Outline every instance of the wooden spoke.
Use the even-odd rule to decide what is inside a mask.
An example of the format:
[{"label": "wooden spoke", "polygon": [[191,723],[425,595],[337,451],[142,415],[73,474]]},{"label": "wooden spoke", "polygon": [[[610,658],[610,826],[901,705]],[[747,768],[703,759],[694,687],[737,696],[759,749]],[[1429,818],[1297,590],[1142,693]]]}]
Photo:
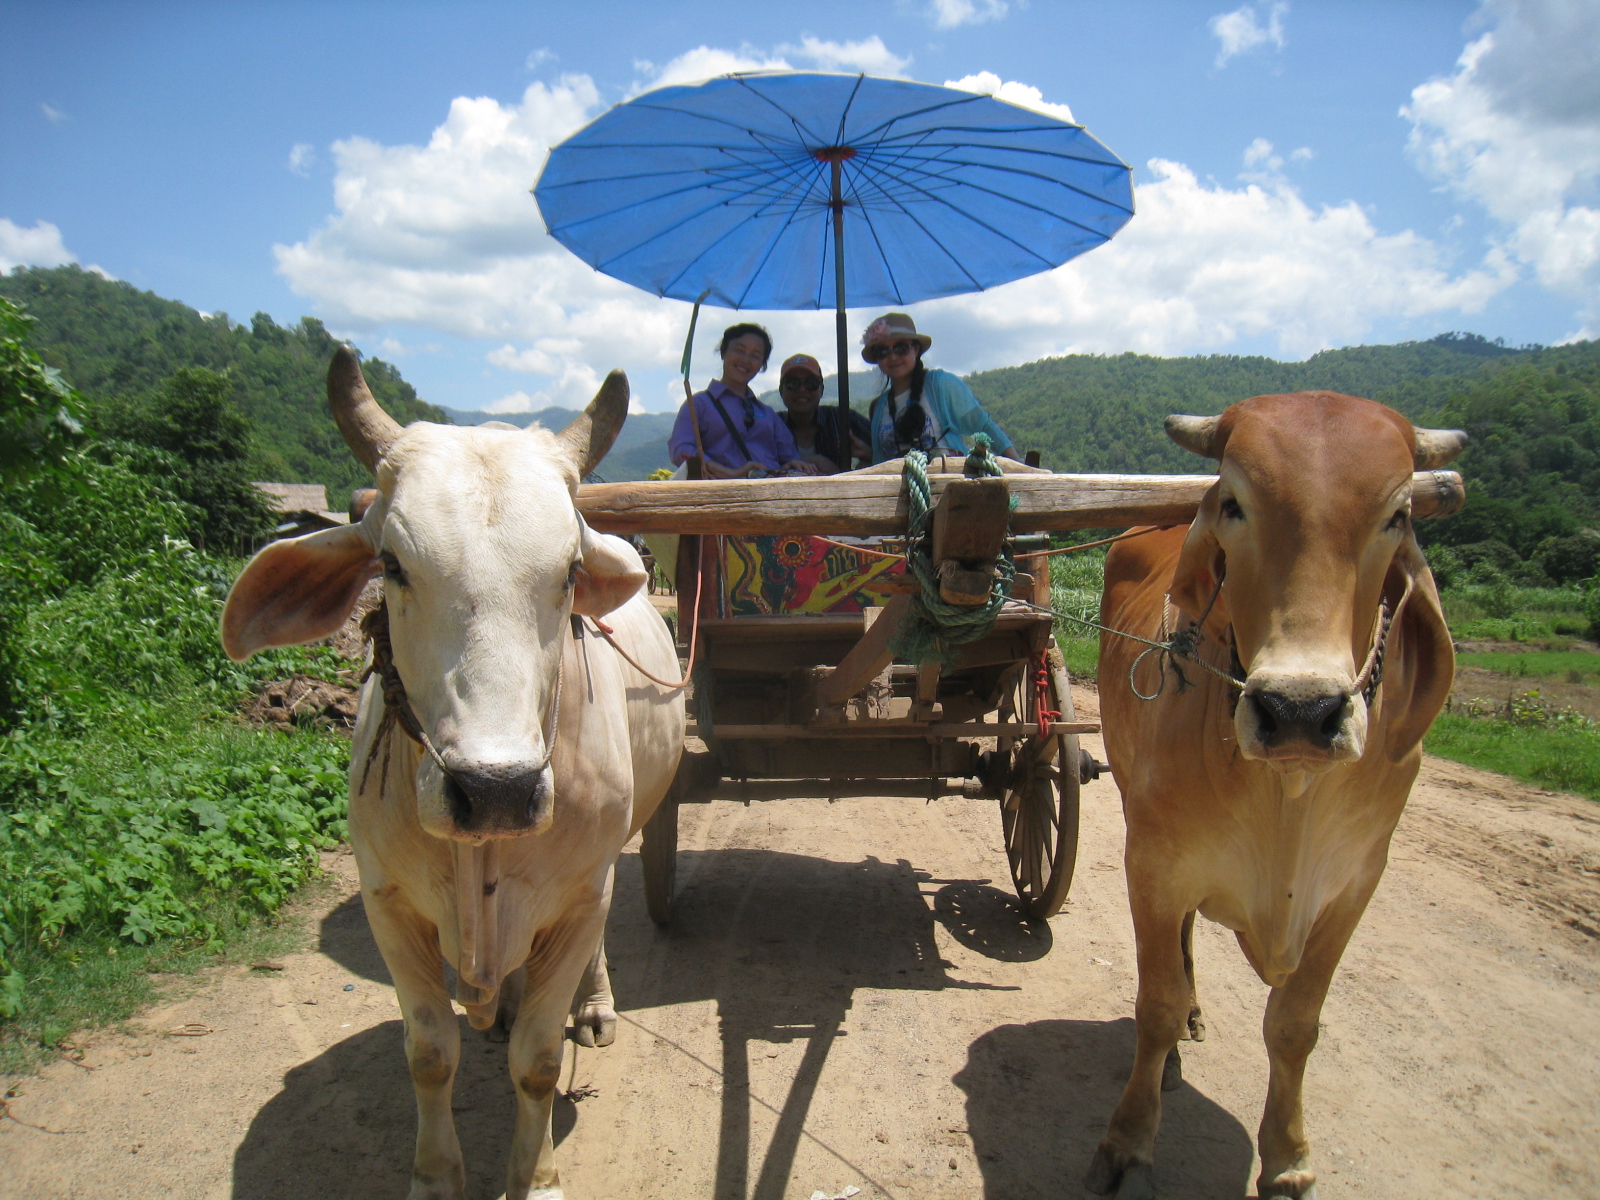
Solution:
[{"label": "wooden spoke", "polygon": [[[1004,839],[1016,891],[1030,918],[1045,919],[1059,911],[1069,892],[1076,861],[1079,815],[1078,736],[1055,734],[1045,743],[1035,734],[1018,742],[1013,761],[1033,774],[1019,781],[1010,801],[1015,807],[1001,809]],[[1062,722],[1072,722],[1074,717],[1068,677],[1057,651],[1050,651],[1050,708],[1060,711]],[[1035,722],[1037,707],[1033,694],[1033,675],[1025,671],[1003,706]]]}]

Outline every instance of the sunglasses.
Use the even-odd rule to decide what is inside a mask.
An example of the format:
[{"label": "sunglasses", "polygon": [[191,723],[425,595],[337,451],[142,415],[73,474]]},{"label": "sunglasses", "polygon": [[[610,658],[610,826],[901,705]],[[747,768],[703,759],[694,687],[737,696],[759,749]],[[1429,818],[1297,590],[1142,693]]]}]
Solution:
[{"label": "sunglasses", "polygon": [[867,360],[874,363],[880,362],[889,357],[901,357],[913,354],[921,348],[918,343],[905,340],[901,340],[888,344],[877,344],[867,348],[864,355]]},{"label": "sunglasses", "polygon": [[823,390],[823,382],[808,372],[793,372],[783,377],[781,383],[782,387],[804,392],[819,393]]}]

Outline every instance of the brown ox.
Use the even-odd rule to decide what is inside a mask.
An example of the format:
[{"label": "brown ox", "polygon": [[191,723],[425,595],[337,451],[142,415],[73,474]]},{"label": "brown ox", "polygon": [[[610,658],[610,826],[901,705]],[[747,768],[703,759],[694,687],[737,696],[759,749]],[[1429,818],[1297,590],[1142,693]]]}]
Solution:
[{"label": "brown ox", "polygon": [[1155,641],[1203,621],[1199,655],[1220,672],[1238,674],[1243,687],[1179,659],[1186,684],[1154,653],[1134,667],[1144,645],[1104,634],[1098,667],[1106,747],[1123,798],[1126,826],[1125,866],[1138,957],[1137,1050],[1132,1073],[1085,1181],[1090,1190],[1127,1200],[1153,1196],[1152,1156],[1161,1110],[1160,1092],[1179,1085],[1178,1039],[1204,1035],[1194,997],[1191,933],[1195,911],[1234,930],[1244,954],[1271,991],[1263,1023],[1271,1076],[1259,1135],[1260,1197],[1311,1197],[1316,1189],[1302,1117],[1302,1079],[1330,979],[1386,865],[1388,844],[1421,763],[1421,739],[1445,701],[1453,678],[1453,652],[1430,572],[1413,536],[1409,509],[1413,470],[1443,466],[1465,445],[1461,432],[1416,429],[1396,412],[1366,399],[1317,392],[1253,398],[1210,418],[1170,416],[1166,430],[1183,447],[1220,461],[1220,474],[1191,525],[1121,542],[1107,557],[1102,623]]}]

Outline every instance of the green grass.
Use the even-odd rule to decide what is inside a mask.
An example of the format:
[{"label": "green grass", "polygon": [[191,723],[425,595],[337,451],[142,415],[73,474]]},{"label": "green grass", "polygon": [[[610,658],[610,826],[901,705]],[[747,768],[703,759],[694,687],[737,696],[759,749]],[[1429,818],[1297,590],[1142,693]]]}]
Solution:
[{"label": "green grass", "polygon": [[348,745],[342,738],[308,729],[292,734],[245,727],[218,705],[209,689],[188,686],[147,701],[130,696],[97,713],[87,732],[72,734],[33,724],[0,739],[0,947],[6,960],[0,967],[0,1071],[17,1071],[47,1056],[74,1028],[119,1022],[156,995],[149,971],[180,972],[220,960],[219,953],[267,955],[275,935],[273,915],[291,891],[314,875],[317,849],[343,838]]},{"label": "green grass", "polygon": [[1439,716],[1424,743],[1428,753],[1505,775],[1536,786],[1572,792],[1600,800],[1600,731],[1593,724],[1558,722],[1531,724],[1451,712]]},{"label": "green grass", "polygon": [[1532,679],[1593,683],[1600,674],[1600,655],[1582,651],[1530,651],[1524,652],[1505,651],[1460,653],[1457,657],[1458,663],[1504,674]]},{"label": "green grass", "polygon": [[215,931],[210,938],[163,938],[141,946],[100,930],[71,932],[50,946],[35,945],[16,955],[11,966],[28,982],[18,1012],[0,1025],[0,1076],[14,1075],[36,1068],[65,1048],[78,1032],[116,1027],[140,1010],[160,1000],[171,984],[163,979],[226,963],[256,962],[303,949],[310,940],[310,924],[301,916],[264,915],[241,906],[229,897],[215,893],[194,898],[201,917]]},{"label": "green grass", "polygon": [[1591,622],[1584,608],[1586,595],[1576,588],[1538,588],[1516,587],[1503,582],[1497,584],[1457,586],[1440,594],[1448,624],[1456,639],[1525,642],[1567,641],[1586,636]]},{"label": "green grass", "polygon": [[1097,679],[1097,665],[1099,650],[1099,639],[1073,636],[1061,627],[1067,623],[1057,622],[1057,643],[1062,652],[1069,675],[1075,681]]}]

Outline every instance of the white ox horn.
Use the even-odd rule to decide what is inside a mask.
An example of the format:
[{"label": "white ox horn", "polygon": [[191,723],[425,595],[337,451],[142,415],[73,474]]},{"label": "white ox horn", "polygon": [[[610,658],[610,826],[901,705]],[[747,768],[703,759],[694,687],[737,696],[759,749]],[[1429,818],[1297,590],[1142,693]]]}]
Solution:
[{"label": "white ox horn", "polygon": [[1215,444],[1220,418],[1216,416],[1200,416],[1173,414],[1165,417],[1164,428],[1170,439],[1181,447],[1204,457],[1221,459],[1221,454]]},{"label": "white ox horn", "polygon": [[328,370],[327,387],[330,409],[345,441],[357,458],[374,474],[379,462],[402,429],[376,402],[364,380],[355,350],[348,345],[341,345],[334,353]]},{"label": "white ox horn", "polygon": [[1414,427],[1415,444],[1414,461],[1415,468],[1419,470],[1429,470],[1442,467],[1454,461],[1465,448],[1469,439],[1466,431],[1451,429],[1434,429]]},{"label": "white ox horn", "polygon": [[577,466],[580,480],[593,472],[611,448],[627,416],[630,392],[627,377],[621,369],[615,369],[610,372],[583,413],[565,427],[555,438],[573,463]]}]

